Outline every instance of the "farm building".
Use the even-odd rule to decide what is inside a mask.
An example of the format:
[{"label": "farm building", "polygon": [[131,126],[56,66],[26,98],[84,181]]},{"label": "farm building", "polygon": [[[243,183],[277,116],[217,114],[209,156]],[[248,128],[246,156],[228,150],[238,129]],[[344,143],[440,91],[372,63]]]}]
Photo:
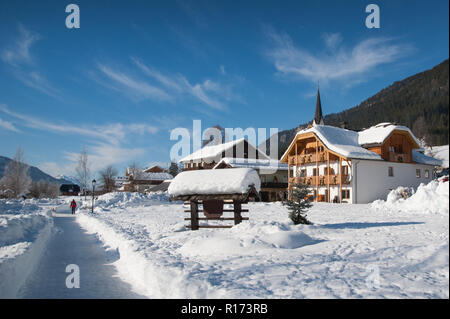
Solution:
[{"label": "farm building", "polygon": [[243,138],[216,145],[208,145],[180,160],[184,166],[184,171],[206,169],[241,168],[251,168],[257,171],[262,182],[260,197],[261,201],[271,201],[284,200],[287,195],[287,188],[288,184],[287,175],[288,165],[280,163],[280,161],[271,159],[266,155],[245,139]]},{"label": "farm building", "polygon": [[127,181],[123,183],[123,191],[136,192],[134,191],[141,192],[150,191],[154,187],[172,179],[173,177],[172,175],[164,171],[160,166],[155,166],[142,170],[138,168],[127,168],[126,173]]}]

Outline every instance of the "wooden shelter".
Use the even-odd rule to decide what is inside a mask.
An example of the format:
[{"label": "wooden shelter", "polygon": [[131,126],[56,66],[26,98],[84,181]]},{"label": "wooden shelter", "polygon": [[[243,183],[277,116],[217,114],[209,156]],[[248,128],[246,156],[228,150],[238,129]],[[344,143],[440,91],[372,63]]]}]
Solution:
[{"label": "wooden shelter", "polygon": [[[232,168],[225,170],[193,170],[179,173],[171,183],[168,190],[171,201],[183,201],[190,206],[185,212],[190,213],[190,217],[184,219],[191,222],[187,227],[194,231],[200,228],[229,228],[233,225],[216,225],[200,224],[200,221],[234,221],[234,225],[238,224],[243,220],[248,220],[248,217],[242,217],[242,212],[248,212],[248,209],[243,209],[242,204],[248,203],[249,199],[259,197],[259,192],[261,183],[258,175],[255,170],[247,168]],[[233,217],[223,217],[224,212],[233,212]],[[224,208],[224,204],[233,204],[233,209],[227,209]],[[198,215],[202,212],[202,216]]]},{"label": "wooden shelter", "polygon": [[[234,221],[234,225],[240,224],[242,220],[248,220],[250,217],[243,217],[241,213],[250,211],[247,209],[243,209],[242,204],[248,203],[250,198],[257,198],[258,194],[253,186],[246,194],[205,194],[173,196],[169,200],[182,200],[188,203],[190,208],[184,212],[190,213],[190,217],[183,218],[187,221],[190,221],[190,225],[185,226],[193,230],[197,230],[200,228],[231,228],[233,225],[208,225],[204,224],[200,225],[199,221]],[[233,212],[233,217],[224,217],[222,216],[224,212]],[[233,209],[224,209],[224,204],[233,204]],[[203,217],[198,214],[203,212]],[[202,208],[198,207],[202,204]]]}]

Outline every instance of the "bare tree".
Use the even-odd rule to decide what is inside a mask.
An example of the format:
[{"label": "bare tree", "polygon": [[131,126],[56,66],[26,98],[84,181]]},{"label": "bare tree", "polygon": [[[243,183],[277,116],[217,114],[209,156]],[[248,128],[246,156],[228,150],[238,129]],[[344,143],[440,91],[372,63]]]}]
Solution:
[{"label": "bare tree", "polygon": [[132,191],[138,191],[137,185],[136,185],[134,181],[137,180],[141,180],[144,173],[143,170],[140,165],[136,162],[133,162],[128,166],[127,171],[128,178],[131,183],[132,188],[133,187]]},{"label": "bare tree", "polygon": [[10,190],[13,197],[17,197],[27,192],[29,187],[31,183],[31,179],[29,175],[29,166],[25,162],[24,153],[21,147],[19,147],[16,152],[14,158],[9,162],[5,168],[4,175],[0,182],[4,188]]},{"label": "bare tree", "polygon": [[84,147],[83,149],[79,155],[76,170],[76,177],[80,184],[85,196],[85,200],[86,200],[86,196],[87,186],[89,182],[90,176],[90,171],[88,157],[87,151]]},{"label": "bare tree", "polygon": [[128,175],[134,176],[133,177],[133,179],[138,180],[142,177],[143,173],[143,171],[140,165],[136,162],[132,162],[128,167]]},{"label": "bare tree", "polygon": [[29,190],[29,194],[31,197],[38,198],[55,198],[58,196],[59,192],[59,187],[57,184],[49,182],[48,180],[41,180],[38,182],[32,182],[30,187]]},{"label": "bare tree", "polygon": [[105,192],[110,192],[115,190],[116,189],[115,178],[116,178],[118,174],[117,170],[113,167],[109,166],[99,172],[100,176],[100,181],[102,185]]}]

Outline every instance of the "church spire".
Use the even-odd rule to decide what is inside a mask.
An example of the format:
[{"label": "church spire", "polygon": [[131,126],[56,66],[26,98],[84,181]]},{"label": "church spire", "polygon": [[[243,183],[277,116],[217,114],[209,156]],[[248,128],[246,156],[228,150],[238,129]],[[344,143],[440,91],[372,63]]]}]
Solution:
[{"label": "church spire", "polygon": [[318,86],[317,95],[316,106],[315,115],[313,121],[313,125],[324,125],[324,121],[323,120],[321,103],[320,96],[319,88]]}]

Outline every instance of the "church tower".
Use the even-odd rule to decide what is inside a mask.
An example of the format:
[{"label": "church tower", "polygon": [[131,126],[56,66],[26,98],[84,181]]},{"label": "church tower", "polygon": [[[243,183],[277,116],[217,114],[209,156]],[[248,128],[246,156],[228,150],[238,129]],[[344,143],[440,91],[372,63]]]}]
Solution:
[{"label": "church tower", "polygon": [[321,103],[320,96],[319,88],[318,87],[317,93],[317,97],[315,115],[313,121],[313,126],[318,125],[324,125]]}]

